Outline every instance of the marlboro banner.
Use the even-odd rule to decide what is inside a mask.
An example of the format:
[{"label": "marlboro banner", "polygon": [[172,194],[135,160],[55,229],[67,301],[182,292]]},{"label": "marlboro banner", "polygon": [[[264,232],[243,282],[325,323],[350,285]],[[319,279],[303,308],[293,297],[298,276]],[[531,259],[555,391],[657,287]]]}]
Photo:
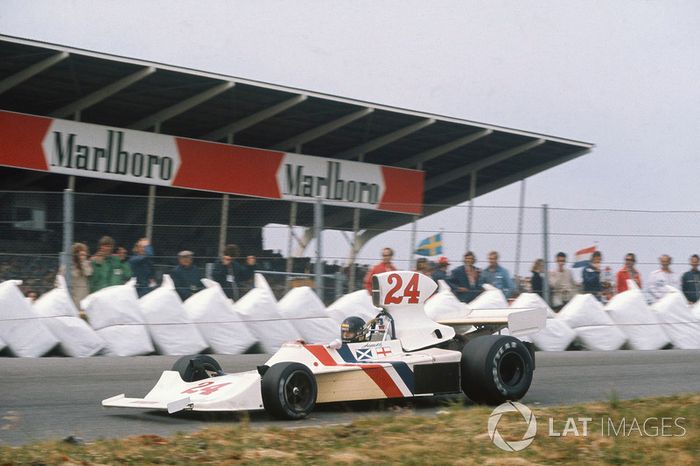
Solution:
[{"label": "marlboro banner", "polygon": [[244,147],[79,122],[0,111],[0,165],[70,175],[234,194],[264,198],[314,202],[315,197],[321,196],[327,204],[414,214],[420,214],[422,210],[424,175],[422,171]]}]

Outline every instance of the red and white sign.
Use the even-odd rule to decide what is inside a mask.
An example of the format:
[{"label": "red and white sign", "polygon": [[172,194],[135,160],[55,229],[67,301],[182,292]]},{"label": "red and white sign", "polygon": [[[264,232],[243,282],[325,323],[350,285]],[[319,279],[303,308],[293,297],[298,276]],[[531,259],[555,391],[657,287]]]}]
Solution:
[{"label": "red and white sign", "polygon": [[244,147],[51,118],[0,111],[0,165],[71,175],[243,195],[265,198],[312,202],[320,195],[326,204],[417,214],[422,212],[424,172],[386,166]]}]

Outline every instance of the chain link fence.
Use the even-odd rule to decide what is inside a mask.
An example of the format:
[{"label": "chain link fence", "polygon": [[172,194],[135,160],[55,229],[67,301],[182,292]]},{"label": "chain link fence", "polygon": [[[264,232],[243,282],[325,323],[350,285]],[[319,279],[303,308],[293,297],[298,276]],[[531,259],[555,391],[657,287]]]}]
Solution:
[{"label": "chain link fence", "polygon": [[[23,290],[41,294],[52,289],[66,241],[86,243],[92,255],[101,236],[111,236],[129,257],[138,238],[150,237],[155,253],[153,260],[158,280],[176,266],[178,251],[194,251],[194,264],[206,275],[210,275],[213,264],[219,260],[224,245],[232,243],[239,245],[242,262],[250,255],[255,256],[257,271],[262,272],[279,298],[292,286],[314,285],[326,304],[349,291],[360,289],[369,266],[378,262],[385,246],[395,250],[394,265],[400,269],[414,269],[417,257],[414,253],[417,243],[440,233],[442,252],[427,258],[435,262],[440,255],[448,258],[452,268],[461,265],[463,255],[468,249],[476,253],[477,266],[485,267],[488,251],[500,252],[500,263],[516,277],[521,291],[526,291],[532,261],[542,257],[551,264],[557,251],[566,252],[570,266],[577,250],[594,246],[603,253],[603,265],[614,273],[622,266],[625,253],[634,252],[643,281],[658,265],[658,256],[666,253],[674,259],[673,270],[679,275],[686,270],[689,256],[698,252],[700,214],[696,211],[662,211],[548,208],[548,235],[544,234],[543,207],[475,206],[425,206],[425,210],[437,213],[421,217],[391,214],[396,227],[386,231],[377,212],[342,209],[321,205],[323,225],[319,243],[315,228],[315,205],[269,200],[210,195],[191,197],[165,196],[136,196],[72,193],[72,238],[64,233],[64,193],[50,192],[0,192],[0,280],[23,279]],[[342,227],[335,227],[333,220],[342,219]],[[544,257],[545,246],[550,256]]]}]

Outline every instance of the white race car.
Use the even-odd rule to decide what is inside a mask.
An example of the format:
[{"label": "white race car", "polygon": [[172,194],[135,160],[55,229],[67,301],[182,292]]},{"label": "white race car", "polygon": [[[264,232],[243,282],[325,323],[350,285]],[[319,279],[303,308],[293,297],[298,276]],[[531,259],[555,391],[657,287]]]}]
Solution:
[{"label": "white race car", "polygon": [[[171,371],[164,371],[153,389],[143,398],[128,398],[122,394],[103,400],[102,406],[166,410],[171,414],[182,410],[205,411],[246,411],[263,409],[277,418],[299,419],[309,415],[316,403],[393,398],[403,398],[464,392],[474,402],[494,404],[522,398],[530,387],[535,366],[533,349],[515,337],[543,330],[547,312],[540,308],[489,310],[473,310],[463,318],[436,322],[427,317],[423,308],[425,301],[433,295],[438,285],[428,277],[415,272],[383,272],[373,277],[373,303],[382,310],[367,330],[369,341],[353,343],[308,344],[301,342],[287,343],[263,365],[254,370],[231,374],[224,373],[216,360],[207,355],[186,356],[177,361]],[[493,334],[507,327],[510,335]]]}]

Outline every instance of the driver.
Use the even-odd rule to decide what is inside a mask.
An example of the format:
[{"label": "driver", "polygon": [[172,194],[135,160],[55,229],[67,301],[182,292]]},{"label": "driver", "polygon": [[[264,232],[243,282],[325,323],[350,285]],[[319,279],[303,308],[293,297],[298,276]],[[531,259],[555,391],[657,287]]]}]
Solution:
[{"label": "driver", "polygon": [[365,341],[365,335],[364,331],[365,323],[362,318],[355,316],[345,318],[341,325],[341,338],[343,343],[352,343]]}]

